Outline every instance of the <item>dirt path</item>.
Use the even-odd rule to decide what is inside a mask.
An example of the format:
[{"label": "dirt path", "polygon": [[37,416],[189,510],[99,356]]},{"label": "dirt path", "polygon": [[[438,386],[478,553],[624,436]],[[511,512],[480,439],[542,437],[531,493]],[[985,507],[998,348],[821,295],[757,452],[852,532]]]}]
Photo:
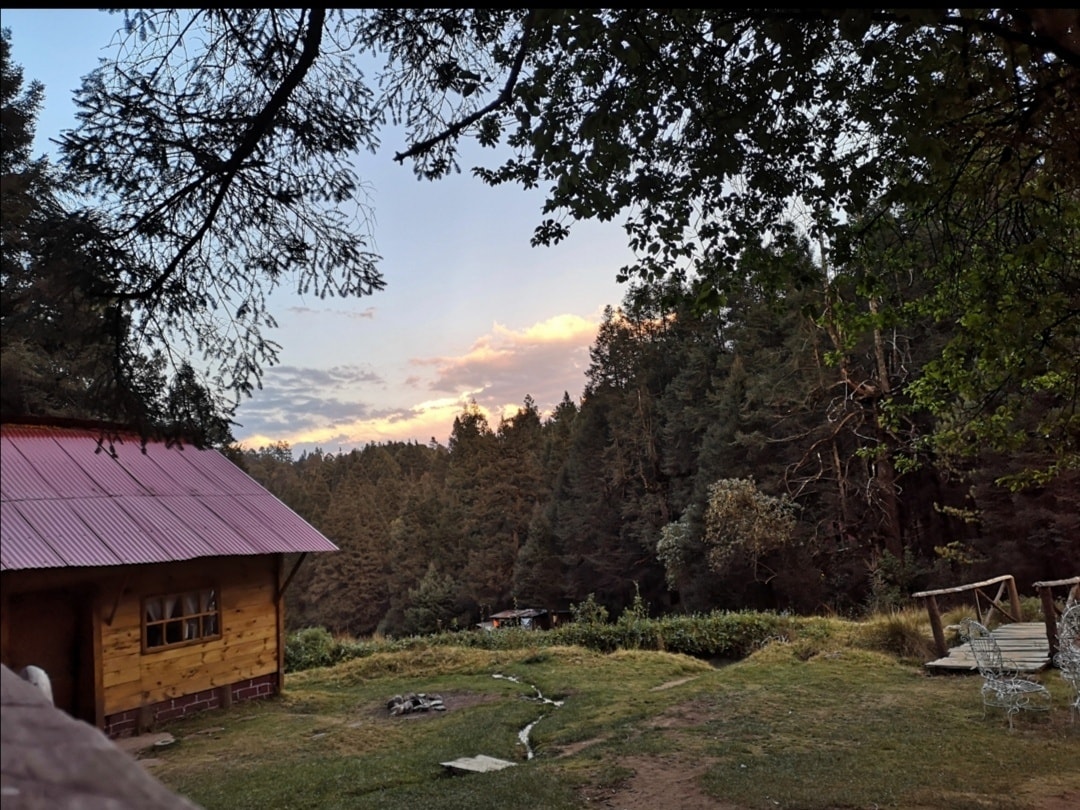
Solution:
[{"label": "dirt path", "polygon": [[664,757],[651,757],[641,756],[626,759],[620,764],[634,771],[634,775],[627,780],[613,787],[587,790],[584,795],[590,806],[602,808],[617,808],[621,810],[656,810],[660,808],[686,810],[745,810],[742,806],[717,801],[703,793],[698,786],[698,780],[706,769],[705,765],[693,765]]}]

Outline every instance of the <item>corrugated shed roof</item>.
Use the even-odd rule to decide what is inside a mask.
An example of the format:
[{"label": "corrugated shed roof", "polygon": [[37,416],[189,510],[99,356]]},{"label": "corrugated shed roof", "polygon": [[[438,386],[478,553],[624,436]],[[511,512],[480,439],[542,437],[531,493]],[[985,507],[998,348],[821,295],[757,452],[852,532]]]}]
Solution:
[{"label": "corrugated shed roof", "polygon": [[495,619],[533,618],[547,614],[547,609],[509,609],[497,613],[491,614],[488,618]]},{"label": "corrugated shed roof", "polygon": [[148,440],[144,446],[138,435],[113,433],[106,437],[96,429],[0,424],[0,570],[77,566],[101,566],[176,561],[201,557],[273,553],[336,551],[334,544],[217,451]]}]

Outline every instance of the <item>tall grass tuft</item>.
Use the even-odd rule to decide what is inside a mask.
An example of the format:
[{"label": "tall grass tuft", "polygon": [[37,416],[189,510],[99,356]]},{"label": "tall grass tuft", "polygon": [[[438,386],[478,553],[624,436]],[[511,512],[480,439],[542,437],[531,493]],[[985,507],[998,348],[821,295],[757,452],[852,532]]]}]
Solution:
[{"label": "tall grass tuft", "polygon": [[853,640],[856,646],[889,654],[905,662],[920,663],[937,658],[928,617],[924,610],[906,609],[876,614],[859,623],[857,631]]}]

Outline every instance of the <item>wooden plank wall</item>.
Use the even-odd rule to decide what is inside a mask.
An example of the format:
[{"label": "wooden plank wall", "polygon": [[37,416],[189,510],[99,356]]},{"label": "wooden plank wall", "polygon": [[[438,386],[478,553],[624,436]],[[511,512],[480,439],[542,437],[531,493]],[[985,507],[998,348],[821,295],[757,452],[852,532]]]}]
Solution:
[{"label": "wooden plank wall", "polygon": [[[227,557],[162,564],[90,569],[59,569],[55,571],[5,572],[4,585],[22,591],[69,585],[91,576],[94,586],[93,609],[97,631],[96,646],[100,674],[98,702],[103,716],[277,672],[279,664],[280,617],[275,598],[279,562],[276,554],[259,557]],[[222,637],[143,654],[141,643],[142,597],[180,592],[213,586],[220,591]],[[9,574],[29,574],[34,576],[13,577]]]},{"label": "wooden plank wall", "polygon": [[[123,598],[111,626],[102,625],[104,711],[106,715],[135,707],[229,684],[277,671],[277,608],[274,602],[275,570],[273,558],[228,558],[208,566],[206,560],[155,568],[138,585],[137,592]],[[179,592],[213,585],[220,589],[222,635],[219,639],[142,654],[141,645],[141,596],[159,593]]]}]

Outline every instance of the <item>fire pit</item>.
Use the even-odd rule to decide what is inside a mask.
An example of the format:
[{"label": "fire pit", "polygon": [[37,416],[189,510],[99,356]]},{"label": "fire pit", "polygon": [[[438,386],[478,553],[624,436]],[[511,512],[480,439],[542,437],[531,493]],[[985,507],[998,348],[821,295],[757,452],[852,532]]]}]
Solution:
[{"label": "fire pit", "polygon": [[387,702],[387,708],[391,716],[395,716],[419,712],[442,711],[446,710],[442,697],[438,695],[429,695],[422,693],[409,693],[404,695],[396,695]]}]

